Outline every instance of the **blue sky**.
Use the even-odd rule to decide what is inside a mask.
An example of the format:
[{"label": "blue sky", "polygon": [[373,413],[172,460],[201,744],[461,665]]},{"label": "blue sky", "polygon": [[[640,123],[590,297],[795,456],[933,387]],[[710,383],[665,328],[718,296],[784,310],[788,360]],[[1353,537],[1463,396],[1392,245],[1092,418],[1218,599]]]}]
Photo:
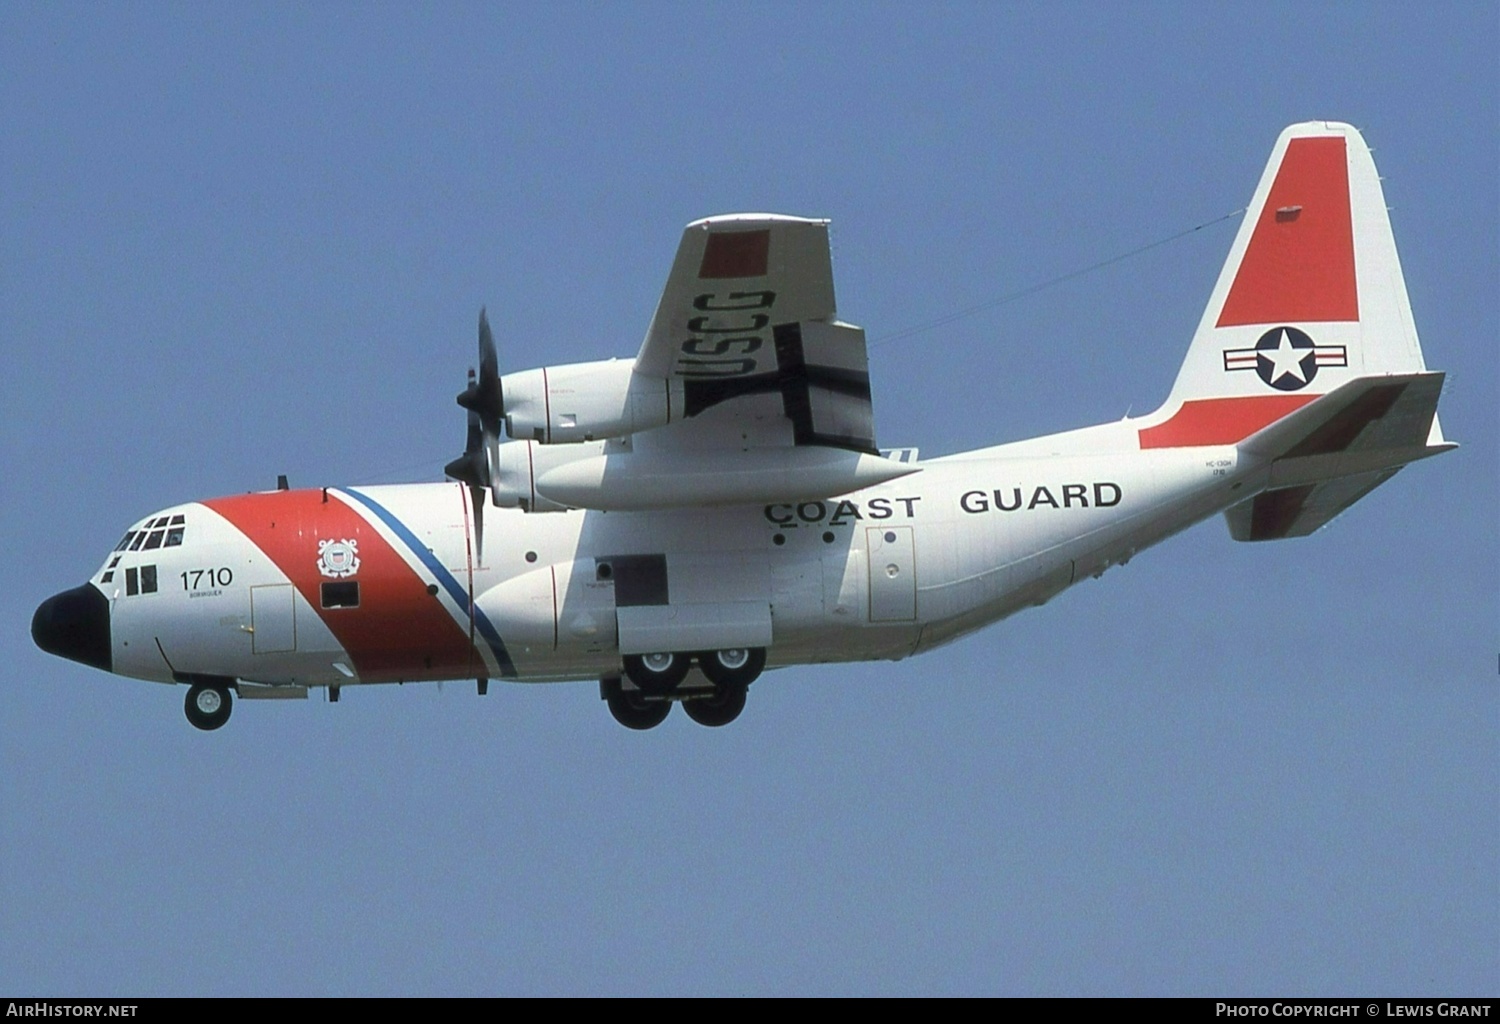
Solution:
[{"label": "blue sky", "polygon": [[[0,458],[6,490],[0,745],[0,992],[48,994],[1286,994],[1494,994],[1500,987],[1500,645],[1496,579],[1499,8],[1492,4],[640,5],[3,5],[0,27]],[[38,601],[85,578],[132,520],[174,502],[271,486],[435,479],[464,442],[459,391],[486,303],[509,369],[635,353],[686,221],[740,209],[832,217],[840,316],[869,330],[878,438],[939,454],[1140,413],[1164,399],[1233,235],[1233,219],[1027,298],[883,344],[884,338],[1212,220],[1245,205],[1280,128],[1311,117],[1353,121],[1375,149],[1429,366],[1450,374],[1440,413],[1459,452],[1407,470],[1311,539],[1239,545],[1213,520],[1043,607],[906,662],[788,670],[765,677],[733,727],[705,731],[678,715],[647,735],[616,726],[591,685],[374,687],[340,701],[242,706],[225,731],[200,734],[182,720],[181,690],[117,678],[42,655],[27,634]]]}]

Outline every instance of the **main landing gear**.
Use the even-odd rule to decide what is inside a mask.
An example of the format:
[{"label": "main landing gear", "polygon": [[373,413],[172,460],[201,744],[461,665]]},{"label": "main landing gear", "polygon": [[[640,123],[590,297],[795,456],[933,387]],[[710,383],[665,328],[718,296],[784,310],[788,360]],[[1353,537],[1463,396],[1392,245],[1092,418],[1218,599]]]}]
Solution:
[{"label": "main landing gear", "polygon": [[[762,648],[737,648],[693,653],[665,652],[625,656],[624,671],[633,688],[626,688],[618,676],[601,680],[601,694],[615,719],[627,728],[642,730],[653,728],[666,719],[673,702],[681,702],[687,715],[697,724],[713,727],[727,725],[738,717],[746,705],[748,687],[759,675],[765,666],[766,654]],[[695,661],[713,687],[706,689],[678,689]]]},{"label": "main landing gear", "polygon": [[643,693],[654,695],[664,695],[676,688],[686,676],[691,666],[691,655],[664,652],[641,655],[626,655],[623,660],[626,675]]},{"label": "main landing gear", "polygon": [[717,685],[708,695],[683,699],[683,709],[690,719],[702,726],[715,727],[726,725],[735,720],[743,710],[747,701],[747,687],[733,684]]},{"label": "main landing gear", "polygon": [[219,729],[228,721],[232,710],[232,699],[227,685],[196,683],[189,688],[185,701],[185,711],[188,721],[198,729],[208,731]]},{"label": "main landing gear", "polygon": [[665,720],[672,707],[671,699],[664,697],[649,697],[641,690],[624,690],[618,677],[611,677],[601,681],[601,691],[611,713],[620,724],[634,730],[645,730],[655,727]]}]

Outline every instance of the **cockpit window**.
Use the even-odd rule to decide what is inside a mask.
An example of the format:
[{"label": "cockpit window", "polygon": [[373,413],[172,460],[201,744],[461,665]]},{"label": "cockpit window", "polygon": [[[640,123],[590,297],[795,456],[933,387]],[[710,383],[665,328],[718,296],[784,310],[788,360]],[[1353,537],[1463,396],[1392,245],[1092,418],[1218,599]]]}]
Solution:
[{"label": "cockpit window", "polygon": [[125,574],[127,596],[156,593],[158,589],[158,581],[157,566],[153,565],[127,568]]},{"label": "cockpit window", "polygon": [[181,546],[185,541],[186,533],[186,517],[183,513],[178,515],[154,517],[144,522],[137,528],[126,533],[113,550],[116,552],[127,551],[155,550],[160,548]]}]

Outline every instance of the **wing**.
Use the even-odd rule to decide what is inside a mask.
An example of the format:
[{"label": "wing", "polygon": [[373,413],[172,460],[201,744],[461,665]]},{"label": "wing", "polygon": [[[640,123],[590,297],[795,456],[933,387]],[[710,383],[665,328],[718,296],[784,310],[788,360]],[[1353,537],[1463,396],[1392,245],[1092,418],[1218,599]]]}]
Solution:
[{"label": "wing", "polygon": [[634,365],[635,374],[679,384],[687,422],[658,432],[655,442],[672,447],[713,447],[716,436],[759,445],[813,445],[876,453],[864,331],[836,319],[827,221],[768,214],[740,214],[701,219],[685,229],[663,294]]}]

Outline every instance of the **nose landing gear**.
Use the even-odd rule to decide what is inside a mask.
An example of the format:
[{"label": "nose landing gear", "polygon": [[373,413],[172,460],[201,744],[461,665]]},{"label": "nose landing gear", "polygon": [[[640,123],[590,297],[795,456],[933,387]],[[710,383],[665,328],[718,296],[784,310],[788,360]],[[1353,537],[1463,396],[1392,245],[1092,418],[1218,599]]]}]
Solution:
[{"label": "nose landing gear", "polygon": [[220,684],[195,683],[190,687],[185,700],[185,711],[188,721],[199,730],[211,731],[222,727],[229,719],[232,709],[232,700],[228,687]]}]

